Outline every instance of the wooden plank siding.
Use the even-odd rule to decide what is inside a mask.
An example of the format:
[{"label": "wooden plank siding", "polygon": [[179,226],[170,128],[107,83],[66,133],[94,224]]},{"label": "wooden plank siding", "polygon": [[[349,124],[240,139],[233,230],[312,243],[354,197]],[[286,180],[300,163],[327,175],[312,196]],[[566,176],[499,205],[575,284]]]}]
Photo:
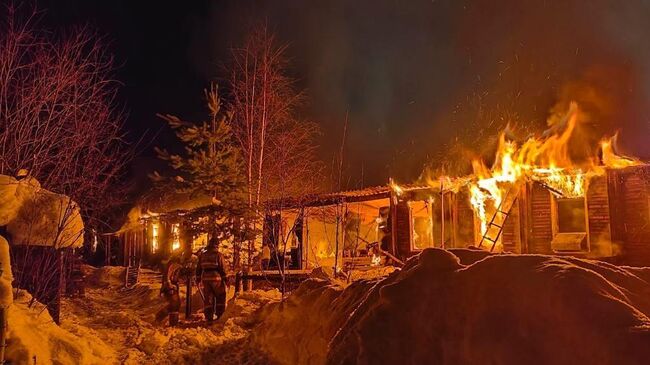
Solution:
[{"label": "wooden plank siding", "polygon": [[650,166],[644,165],[614,171],[610,171],[609,182],[613,185],[609,190],[613,193],[610,199],[616,213],[613,217],[612,226],[613,230],[612,235],[615,241],[621,241],[622,263],[630,265],[637,265],[650,266]]},{"label": "wooden plank siding", "polygon": [[588,238],[591,255],[600,256],[612,256],[611,244],[610,211],[608,185],[608,181],[607,176],[597,176],[590,179],[586,194],[588,229],[589,234]]},{"label": "wooden plank siding", "polygon": [[513,204],[513,205],[508,216],[505,221],[502,234],[502,243],[504,252],[521,253],[521,243],[520,226],[519,199]]},{"label": "wooden plank siding", "polygon": [[411,211],[407,201],[398,201],[394,208],[395,215],[394,217],[393,234],[396,251],[396,256],[402,260],[404,260],[413,254],[411,245],[412,225]]},{"label": "wooden plank siding", "polygon": [[551,197],[549,191],[539,184],[535,183],[529,183],[527,189],[529,193],[528,197],[530,218],[528,232],[528,253],[552,254],[551,243],[553,237],[552,226]]},{"label": "wooden plank siding", "polygon": [[474,226],[475,222],[474,213],[471,206],[468,192],[465,189],[454,195],[456,195],[455,201],[456,219],[454,243],[453,247],[460,248],[467,247],[471,245],[478,245],[478,242],[475,242],[475,238],[474,234],[475,230]]}]

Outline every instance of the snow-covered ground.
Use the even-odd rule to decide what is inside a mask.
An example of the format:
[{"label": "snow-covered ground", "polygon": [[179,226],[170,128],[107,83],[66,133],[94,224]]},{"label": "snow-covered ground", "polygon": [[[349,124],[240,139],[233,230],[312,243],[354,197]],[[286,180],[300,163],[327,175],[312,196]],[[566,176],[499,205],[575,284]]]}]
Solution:
[{"label": "snow-covered ground", "polygon": [[205,328],[198,297],[194,309],[194,316],[186,321],[181,313],[181,326],[174,328],[167,327],[166,302],[159,295],[160,277],[151,271],[144,271],[141,283],[131,289],[123,289],[124,267],[108,267],[97,269],[86,267],[87,283],[86,296],[82,298],[63,299],[61,327],[54,324],[47,312],[39,305],[28,309],[29,295],[23,292],[23,298],[12,305],[9,318],[9,335],[8,358],[18,364],[33,364],[34,358],[37,364],[245,364],[273,363],[251,346],[248,335],[257,318],[254,313],[267,302],[280,300],[279,291],[256,291],[245,293],[233,299],[231,294],[226,312],[223,317],[210,326]]},{"label": "snow-covered ground", "polygon": [[365,279],[351,282],[331,280],[322,270],[304,283],[282,302],[277,291],[252,291],[230,299],[226,314],[215,324],[207,328],[198,314],[175,329],[167,327],[164,301],[158,295],[160,277],[149,271],[144,273],[142,283],[131,289],[122,289],[124,268],[87,269],[87,297],[64,300],[61,327],[54,325],[45,311],[27,308],[28,294],[10,307],[10,340],[7,354],[18,363],[30,363],[35,355],[39,364],[427,364],[522,364],[533,363],[556,364],[645,364],[650,355],[650,268],[630,268],[574,258],[533,255],[488,255],[467,250],[446,251],[427,248],[419,257],[412,258],[403,269],[393,272],[377,270],[378,278],[368,274]]},{"label": "snow-covered ground", "polygon": [[100,339],[115,350],[117,362],[125,364],[184,364],[207,363],[236,364],[249,362],[256,363],[265,362],[263,358],[249,347],[246,342],[250,327],[255,324],[253,313],[265,303],[279,299],[280,293],[276,291],[244,293],[233,300],[231,291],[226,314],[209,327],[206,327],[201,314],[201,303],[199,297],[195,294],[193,309],[194,316],[188,320],[184,319],[184,306],[181,310],[181,326],[174,328],[167,327],[166,302],[159,295],[160,277],[151,271],[144,271],[141,277],[141,283],[131,289],[122,289],[123,268],[103,268],[101,269],[89,269],[87,274],[89,287],[86,291],[86,298],[71,299],[64,301],[62,327],[72,332],[80,328],[91,331]]}]

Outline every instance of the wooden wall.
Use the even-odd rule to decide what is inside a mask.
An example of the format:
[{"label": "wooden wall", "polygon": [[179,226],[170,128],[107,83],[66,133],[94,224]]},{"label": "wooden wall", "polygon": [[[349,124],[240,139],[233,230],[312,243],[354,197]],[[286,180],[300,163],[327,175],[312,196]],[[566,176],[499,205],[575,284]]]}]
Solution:
[{"label": "wooden wall", "polygon": [[408,205],[407,201],[400,201],[393,206],[394,218],[392,221],[393,226],[393,234],[397,257],[403,260],[412,255],[411,248],[411,238],[412,226],[410,208]]},{"label": "wooden wall", "polygon": [[615,244],[619,242],[622,256],[622,264],[650,266],[650,166],[646,165],[617,170],[610,170],[608,173],[610,200],[612,208],[612,238]]},{"label": "wooden wall", "polygon": [[588,226],[590,249],[593,255],[600,256],[612,256],[611,244],[610,221],[610,212],[608,186],[608,181],[607,176],[597,176],[590,179],[586,195]]},{"label": "wooden wall", "polygon": [[478,245],[478,242],[475,242],[474,214],[470,203],[469,194],[465,188],[456,194],[455,203],[455,209],[456,213],[455,222],[455,228],[454,243],[453,247],[461,248]]},{"label": "wooden wall", "polygon": [[504,252],[521,253],[521,245],[520,222],[520,214],[519,209],[520,199],[518,198],[513,205],[505,222],[502,234],[502,243]]},{"label": "wooden wall", "polygon": [[548,254],[552,254],[551,243],[553,238],[551,210],[551,197],[549,191],[538,183],[529,183],[527,187],[528,195],[528,210],[529,214],[528,225],[528,240],[527,244],[529,253]]},{"label": "wooden wall", "polygon": [[145,229],[131,230],[119,234],[120,242],[122,246],[122,255],[120,264],[124,266],[131,266],[142,260],[150,250],[146,247],[148,242]]}]

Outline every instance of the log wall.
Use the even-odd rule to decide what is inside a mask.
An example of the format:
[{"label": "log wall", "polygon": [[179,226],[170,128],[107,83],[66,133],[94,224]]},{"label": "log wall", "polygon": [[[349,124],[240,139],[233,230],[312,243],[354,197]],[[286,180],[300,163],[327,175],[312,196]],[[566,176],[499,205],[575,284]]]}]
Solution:
[{"label": "log wall", "polygon": [[607,173],[610,184],[610,204],[612,208],[612,238],[615,244],[619,243],[621,254],[621,263],[638,266],[650,266],[650,166],[646,165],[617,170],[611,170]]},{"label": "log wall", "polygon": [[598,176],[590,179],[586,196],[589,240],[591,256],[611,256],[613,253],[611,249],[610,210],[609,202],[608,183],[607,176]]},{"label": "log wall", "polygon": [[527,244],[529,253],[552,254],[551,243],[553,236],[552,228],[551,201],[551,197],[549,191],[539,184],[535,183],[530,183],[526,189],[529,193],[528,198],[529,225],[528,230],[528,240]]},{"label": "log wall", "polygon": [[411,237],[412,227],[410,207],[406,201],[399,201],[394,207],[395,214],[393,224],[393,235],[398,258],[404,260],[412,255],[413,253],[411,249]]}]

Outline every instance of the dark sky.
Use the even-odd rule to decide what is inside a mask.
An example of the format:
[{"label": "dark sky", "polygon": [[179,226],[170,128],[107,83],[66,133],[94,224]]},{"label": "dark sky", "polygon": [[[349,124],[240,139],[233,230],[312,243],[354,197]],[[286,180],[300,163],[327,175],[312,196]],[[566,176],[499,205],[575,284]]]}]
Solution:
[{"label": "dark sky", "polygon": [[[57,28],[89,23],[105,35],[120,65],[116,77],[124,84],[120,96],[130,114],[126,126],[133,142],[146,133],[145,146],[173,144],[173,138],[154,113],[162,112],[197,119],[203,116],[202,89],[220,77],[230,46],[237,45],[254,22],[265,21],[289,47],[290,71],[309,96],[309,103],[300,114],[321,124],[324,133],[319,142],[321,157],[328,163],[339,148],[344,117],[349,110],[350,121],[346,152],[346,170],[351,188],[361,183],[362,172],[365,185],[385,183],[390,175],[404,181],[418,177],[425,162],[435,163],[454,139],[470,150],[481,151],[506,121],[524,127],[543,126],[552,106],[576,99],[589,114],[589,129],[600,135],[622,129],[620,141],[627,152],[650,157],[650,48],[650,1],[615,1],[435,0],[225,1],[43,0],[39,6],[47,10],[44,19],[48,26]],[[152,163],[142,158],[135,165],[138,172]],[[153,156],[151,148],[146,148],[143,156]]]}]

